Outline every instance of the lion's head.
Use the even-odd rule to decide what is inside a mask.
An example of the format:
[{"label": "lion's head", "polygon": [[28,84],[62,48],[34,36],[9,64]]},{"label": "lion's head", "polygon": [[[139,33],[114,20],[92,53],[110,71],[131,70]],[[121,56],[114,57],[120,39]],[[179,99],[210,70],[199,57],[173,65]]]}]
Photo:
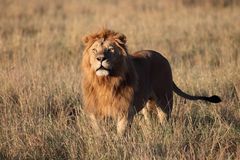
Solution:
[{"label": "lion's head", "polygon": [[128,56],[126,44],[126,39],[125,35],[110,30],[104,29],[99,32],[94,34],[89,35],[83,38],[83,41],[86,47],[83,56],[84,67],[86,67],[96,74],[99,77],[116,76],[120,74],[124,73],[124,68],[126,65],[124,64],[126,60],[124,59]]}]

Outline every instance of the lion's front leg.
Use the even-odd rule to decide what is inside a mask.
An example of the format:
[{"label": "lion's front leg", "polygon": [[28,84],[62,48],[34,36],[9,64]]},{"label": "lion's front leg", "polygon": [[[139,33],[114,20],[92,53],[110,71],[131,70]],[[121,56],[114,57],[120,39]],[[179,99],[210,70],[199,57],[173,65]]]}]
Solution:
[{"label": "lion's front leg", "polygon": [[133,120],[133,115],[131,114],[127,115],[126,115],[119,117],[118,116],[117,125],[117,133],[119,136],[123,136],[126,132],[127,128],[130,128],[131,126],[131,124]]},{"label": "lion's front leg", "polygon": [[92,128],[96,131],[96,132],[99,136],[101,134],[101,130],[98,123],[96,118],[94,114],[90,114],[89,116],[91,123]]}]

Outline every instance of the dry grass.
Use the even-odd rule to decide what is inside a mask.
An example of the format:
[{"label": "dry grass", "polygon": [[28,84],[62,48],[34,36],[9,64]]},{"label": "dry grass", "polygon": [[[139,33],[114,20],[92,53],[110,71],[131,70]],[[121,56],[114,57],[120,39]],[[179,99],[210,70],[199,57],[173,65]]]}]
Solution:
[{"label": "dry grass", "polygon": [[[147,1],[141,0],[137,2],[111,0],[73,1],[43,1],[31,0],[27,1],[7,0],[0,0],[0,117],[0,159],[240,159],[240,65],[240,16],[240,8],[237,0],[217,0],[205,1],[185,0],[172,2],[151,0]],[[83,48],[80,38],[85,34],[96,30],[103,25],[126,34],[128,38],[128,44],[130,52],[142,49],[150,49],[161,51],[169,60],[172,66],[175,82],[185,91],[195,94],[219,94],[224,102],[215,105],[202,102],[185,101],[175,95],[173,116],[169,125],[162,128],[154,117],[151,126],[146,126],[142,116],[138,115],[128,136],[124,138],[118,138],[115,134],[115,128],[107,127],[108,131],[104,137],[96,137],[81,112],[81,98],[80,83],[81,75],[79,65]]]}]

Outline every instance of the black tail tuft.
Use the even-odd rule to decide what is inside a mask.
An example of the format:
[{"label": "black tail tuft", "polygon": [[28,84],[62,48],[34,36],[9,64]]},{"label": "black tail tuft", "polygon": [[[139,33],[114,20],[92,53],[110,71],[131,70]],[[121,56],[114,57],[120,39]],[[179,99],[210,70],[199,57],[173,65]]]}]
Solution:
[{"label": "black tail tuft", "polygon": [[218,103],[222,101],[220,97],[216,95],[214,95],[210,97],[206,97],[205,100],[210,102],[213,103]]}]

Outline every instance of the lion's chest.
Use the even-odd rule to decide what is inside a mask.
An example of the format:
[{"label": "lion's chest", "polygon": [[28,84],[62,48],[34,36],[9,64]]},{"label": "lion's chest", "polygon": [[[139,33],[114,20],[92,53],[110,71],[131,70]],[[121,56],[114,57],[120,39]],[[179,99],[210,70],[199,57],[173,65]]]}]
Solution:
[{"label": "lion's chest", "polygon": [[115,118],[119,116],[120,115],[126,115],[128,112],[133,100],[133,90],[129,87],[123,87],[117,90],[115,88],[105,87],[101,88],[101,90],[98,86],[98,88],[94,88],[90,91],[85,92],[85,109],[89,112],[101,117],[110,117]]}]

